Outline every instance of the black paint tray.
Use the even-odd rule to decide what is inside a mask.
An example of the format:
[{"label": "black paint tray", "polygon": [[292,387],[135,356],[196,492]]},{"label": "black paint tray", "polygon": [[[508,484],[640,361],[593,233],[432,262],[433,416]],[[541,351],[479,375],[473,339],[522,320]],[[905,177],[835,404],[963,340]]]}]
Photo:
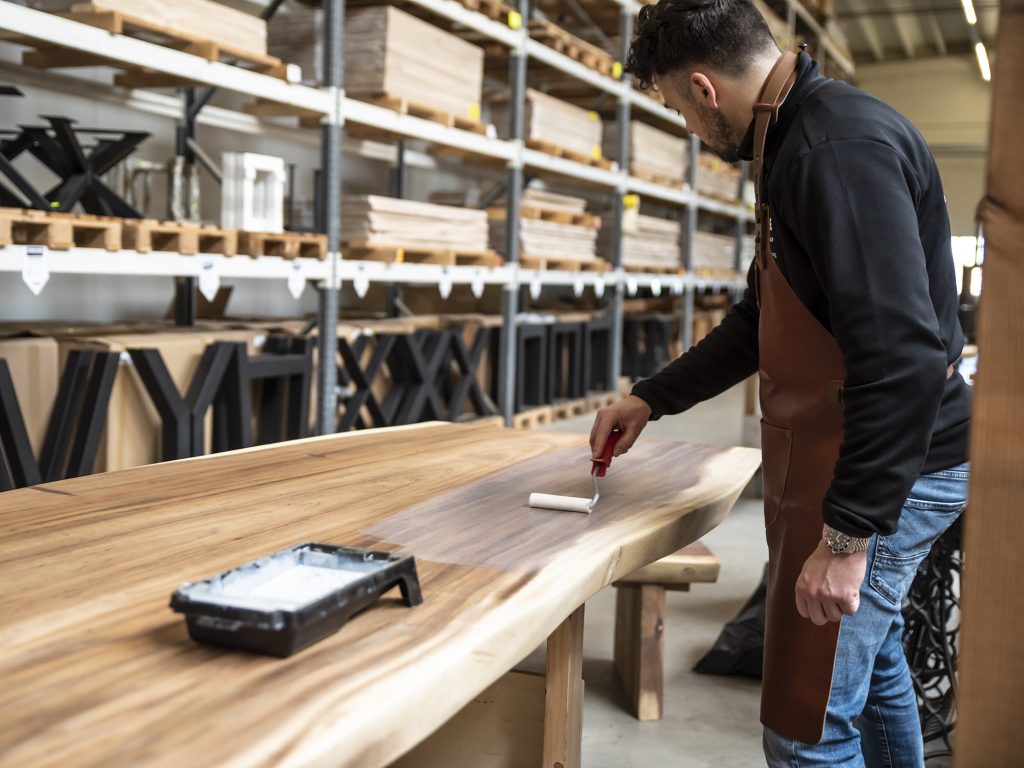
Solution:
[{"label": "black paint tray", "polygon": [[202,581],[182,585],[172,595],[170,606],[174,611],[185,614],[190,637],[197,642],[279,656],[286,657],[338,630],[352,616],[365,608],[396,585],[400,587],[405,604],[410,607],[423,602],[413,557],[363,549],[312,543],[303,543],[244,564]]}]

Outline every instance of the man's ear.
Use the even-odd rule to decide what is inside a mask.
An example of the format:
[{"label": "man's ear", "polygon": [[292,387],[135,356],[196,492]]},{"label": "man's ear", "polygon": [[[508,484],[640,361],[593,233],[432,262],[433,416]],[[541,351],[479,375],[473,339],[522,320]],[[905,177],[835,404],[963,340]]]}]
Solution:
[{"label": "man's ear", "polygon": [[690,75],[689,82],[689,94],[692,100],[699,104],[703,104],[708,107],[714,109],[719,109],[717,89],[710,79],[705,75],[699,72],[695,72]]}]

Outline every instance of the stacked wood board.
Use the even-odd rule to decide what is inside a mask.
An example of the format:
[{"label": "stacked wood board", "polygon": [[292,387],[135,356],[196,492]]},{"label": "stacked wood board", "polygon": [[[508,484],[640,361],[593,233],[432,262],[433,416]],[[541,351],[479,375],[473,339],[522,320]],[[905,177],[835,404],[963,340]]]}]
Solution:
[{"label": "stacked wood board", "polygon": [[793,39],[786,21],[779,16],[764,0],[753,0],[753,5],[761,14],[768,26],[771,33],[780,49],[784,51],[793,49]]},{"label": "stacked wood board", "polygon": [[357,98],[373,100],[383,97],[388,106],[404,112],[406,103],[430,107],[460,118],[479,121],[483,74],[483,50],[392,6],[357,9],[347,15],[345,23],[345,86],[347,95]]},{"label": "stacked wood board", "polygon": [[343,197],[341,217],[342,240],[352,244],[387,246],[406,245],[410,246],[465,251],[482,251],[488,249],[488,225],[486,211],[446,206],[372,195],[360,195]]},{"label": "stacked wood board", "polygon": [[[681,268],[681,251],[680,246],[681,226],[678,221],[640,214],[634,210],[623,218],[623,267],[635,269],[648,269],[660,271],[675,271]],[[605,258],[611,261],[613,245],[611,227],[601,231],[599,239],[598,251]]]},{"label": "stacked wood board", "polygon": [[[629,170],[633,176],[674,188],[681,188],[685,182],[688,163],[687,140],[658,129],[646,123],[634,120],[630,122],[629,140]],[[618,127],[614,121],[604,125],[603,146],[604,156],[615,158],[621,161],[617,154],[618,138]]]},{"label": "stacked wood board", "polygon": [[734,201],[738,198],[740,174],[738,167],[725,162],[710,152],[701,152],[697,172],[697,191],[701,194],[721,200]]},{"label": "stacked wood board", "polygon": [[146,22],[172,36],[188,39],[192,38],[217,43],[227,48],[259,55],[267,55],[267,26],[265,21],[254,15],[232,9],[220,3],[209,0],[175,0],[171,3],[164,0],[94,0],[88,3],[77,0],[33,0],[28,4],[37,9],[57,13],[118,13],[129,19]]},{"label": "stacked wood board", "polygon": [[[573,266],[605,267],[597,257],[596,248],[601,219],[585,212],[586,199],[542,191],[528,190],[523,193],[519,226],[521,261],[527,267],[562,269],[574,262]],[[491,248],[505,254],[507,237],[507,210],[503,207],[489,208]]]},{"label": "stacked wood board", "polygon": [[[557,155],[565,155],[576,161],[602,160],[602,122],[598,114],[532,89],[527,89],[524,118],[524,137],[528,146]],[[494,101],[491,121],[499,127],[499,131],[506,131],[509,124],[508,113],[508,99],[507,94]]]},{"label": "stacked wood board", "polygon": [[693,250],[691,268],[693,272],[699,275],[714,276],[735,273],[736,243],[735,235],[725,235],[699,231],[693,234],[694,246]]}]

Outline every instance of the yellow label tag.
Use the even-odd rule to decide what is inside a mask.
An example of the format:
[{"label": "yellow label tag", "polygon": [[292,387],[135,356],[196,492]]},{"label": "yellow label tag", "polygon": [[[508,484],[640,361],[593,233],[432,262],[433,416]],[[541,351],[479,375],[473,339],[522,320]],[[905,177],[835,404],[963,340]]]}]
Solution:
[{"label": "yellow label tag", "polygon": [[621,62],[615,61],[613,65],[613,77],[616,79],[621,79],[623,72],[623,67]]},{"label": "yellow label tag", "polygon": [[522,15],[516,11],[509,11],[508,16],[508,25],[511,29],[516,30],[520,29],[522,26]]},{"label": "yellow label tag", "polygon": [[396,251],[396,263],[400,263],[404,262],[404,249],[399,247]]},{"label": "yellow label tag", "polygon": [[598,112],[594,111],[590,111],[588,114],[589,120],[597,122],[600,118],[600,116]]},{"label": "yellow label tag", "polygon": [[479,121],[481,117],[481,105],[478,103],[473,103],[469,105],[468,112],[468,119],[475,121]]},{"label": "yellow label tag", "polygon": [[592,148],[592,157],[598,160],[602,158],[602,150],[600,146],[596,146]]},{"label": "yellow label tag", "polygon": [[631,209],[639,207],[640,203],[640,199],[639,195],[635,194],[626,194],[623,199],[624,203],[624,207]]}]

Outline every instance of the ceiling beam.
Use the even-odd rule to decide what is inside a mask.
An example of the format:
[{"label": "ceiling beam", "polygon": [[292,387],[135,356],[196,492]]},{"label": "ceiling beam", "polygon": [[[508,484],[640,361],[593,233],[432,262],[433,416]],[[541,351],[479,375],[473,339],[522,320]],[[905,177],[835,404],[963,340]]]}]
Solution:
[{"label": "ceiling beam", "polygon": [[915,58],[915,49],[913,40],[910,33],[910,23],[907,17],[900,15],[892,17],[892,25],[895,31],[900,44],[906,58],[911,59]]},{"label": "ceiling beam", "polygon": [[936,50],[939,54],[945,56],[947,53],[947,45],[940,25],[937,18],[933,13],[928,16],[928,25],[931,31]]},{"label": "ceiling beam", "polygon": [[[875,61],[884,61],[884,49],[875,20],[863,15],[857,15],[855,19],[858,27],[873,56]],[[846,4],[852,11],[861,11],[868,10],[861,0],[846,0]]]}]

